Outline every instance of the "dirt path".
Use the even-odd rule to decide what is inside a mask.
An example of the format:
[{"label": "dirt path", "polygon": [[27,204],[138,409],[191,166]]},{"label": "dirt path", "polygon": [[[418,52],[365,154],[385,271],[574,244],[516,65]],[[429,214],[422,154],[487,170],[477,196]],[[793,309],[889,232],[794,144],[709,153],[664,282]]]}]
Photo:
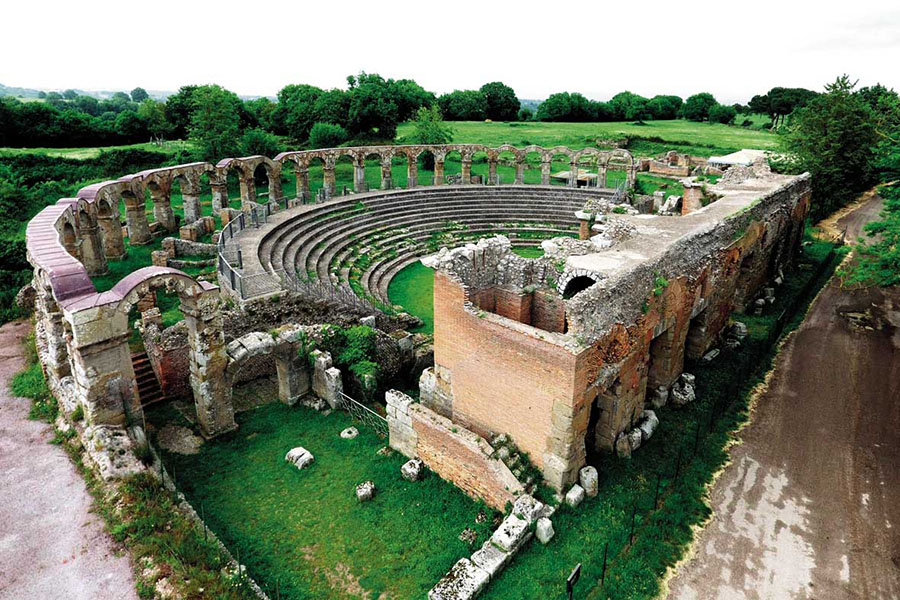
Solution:
[{"label": "dirt path", "polygon": [[91,500],[84,483],[62,448],[50,444],[53,434],[49,425],[27,419],[30,401],[12,396],[8,388],[9,379],[24,366],[21,341],[31,327],[25,321],[0,326],[0,600],[45,600],[51,598],[94,600],[137,599],[129,559],[116,556],[112,542],[98,517],[90,513]]},{"label": "dirt path", "polygon": [[[759,398],[751,423],[742,431],[742,443],[731,450],[732,460],[710,492],[714,516],[695,544],[695,554],[669,582],[670,597],[678,599],[780,598],[900,598],[900,291],[843,291],[832,282],[818,297],[803,324],[784,347],[768,390]],[[876,197],[838,220],[838,228],[848,230],[847,240],[855,240],[863,224],[879,212],[881,199]]]}]

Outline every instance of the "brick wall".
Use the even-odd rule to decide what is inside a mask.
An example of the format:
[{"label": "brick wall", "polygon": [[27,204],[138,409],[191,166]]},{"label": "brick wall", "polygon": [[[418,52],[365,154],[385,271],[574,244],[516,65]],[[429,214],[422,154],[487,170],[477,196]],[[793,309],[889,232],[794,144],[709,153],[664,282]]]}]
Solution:
[{"label": "brick wall", "polygon": [[511,503],[525,490],[499,458],[491,458],[492,449],[486,440],[417,403],[404,394],[390,390],[386,395],[391,447],[410,457],[418,457],[433,471],[442,478],[451,482],[472,497],[483,500],[489,505],[499,510],[504,510],[507,503]]}]

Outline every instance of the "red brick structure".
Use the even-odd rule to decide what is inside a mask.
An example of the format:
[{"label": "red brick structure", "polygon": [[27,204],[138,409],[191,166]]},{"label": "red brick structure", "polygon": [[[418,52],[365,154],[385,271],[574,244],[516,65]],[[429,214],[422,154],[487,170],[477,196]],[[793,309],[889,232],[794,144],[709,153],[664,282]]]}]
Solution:
[{"label": "red brick structure", "polygon": [[[634,237],[587,255],[568,256],[561,274],[550,259],[524,259],[513,254],[506,238],[495,238],[432,256],[424,262],[436,269],[434,289],[434,369],[422,375],[421,403],[458,425],[489,439],[496,434],[507,434],[543,473],[547,483],[560,491],[575,480],[589,450],[613,448],[618,436],[630,428],[642,414],[650,391],[672,386],[680,377],[686,357],[699,358],[717,342],[733,311],[753,299],[761,285],[785,268],[797,249],[810,197],[809,177],[766,176],[736,185],[725,183],[715,187],[720,200],[683,216],[625,216],[638,230]],[[586,288],[565,301],[560,293],[590,272]]]}]

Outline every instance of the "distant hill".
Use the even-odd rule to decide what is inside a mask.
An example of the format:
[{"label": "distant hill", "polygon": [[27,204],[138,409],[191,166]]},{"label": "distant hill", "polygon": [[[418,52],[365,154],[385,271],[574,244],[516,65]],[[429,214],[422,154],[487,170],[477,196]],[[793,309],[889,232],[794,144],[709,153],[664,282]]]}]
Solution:
[{"label": "distant hill", "polygon": [[520,99],[520,103],[522,108],[527,108],[533,111],[536,111],[538,106],[543,102],[543,100],[529,99]]},{"label": "distant hill", "polygon": [[[10,96],[23,99],[35,99],[39,98],[41,92],[50,92],[55,91],[61,93],[66,89],[42,89],[42,90],[9,86],[0,83],[0,97],[6,96]],[[75,88],[74,90],[78,95],[91,96],[101,100],[110,98],[119,90],[83,90]],[[149,97],[162,101],[175,94],[175,91],[163,90],[147,90]],[[238,95],[243,100],[253,100],[262,97],[266,97],[273,101],[277,98],[273,96],[249,95]],[[130,93],[130,90],[120,90],[126,93]]]}]

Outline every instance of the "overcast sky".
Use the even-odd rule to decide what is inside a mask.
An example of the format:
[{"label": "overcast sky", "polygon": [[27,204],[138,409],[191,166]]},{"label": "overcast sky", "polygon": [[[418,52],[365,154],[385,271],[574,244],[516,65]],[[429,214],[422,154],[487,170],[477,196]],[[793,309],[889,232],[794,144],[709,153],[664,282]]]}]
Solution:
[{"label": "overcast sky", "polygon": [[287,83],[309,83],[325,88],[346,86],[346,76],[361,71],[381,73],[384,77],[411,78],[435,93],[474,88],[497,79],[512,86],[520,98],[541,99],[557,91],[577,91],[602,101],[625,89],[648,96],[674,93],[684,97],[700,91],[712,91],[721,102],[745,101],[775,85],[816,89],[845,71],[865,86],[879,82],[900,90],[900,2],[894,1],[812,2],[790,0],[747,2],[609,1],[481,2],[376,1],[210,2],[193,0],[137,2],[14,0],[0,7],[0,84],[43,89],[129,90],[138,85],[150,90],[172,90],[189,83],[217,83],[242,95],[273,95]]}]

